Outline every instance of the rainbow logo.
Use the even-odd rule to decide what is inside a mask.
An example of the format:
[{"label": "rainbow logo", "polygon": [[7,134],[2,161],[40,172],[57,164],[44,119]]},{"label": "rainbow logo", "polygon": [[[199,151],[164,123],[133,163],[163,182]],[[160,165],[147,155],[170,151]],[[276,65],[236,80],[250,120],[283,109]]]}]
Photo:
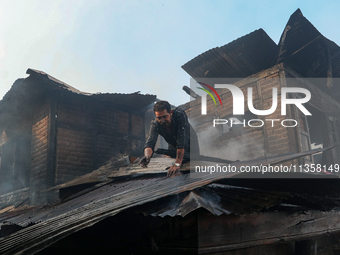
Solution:
[{"label": "rainbow logo", "polygon": [[203,87],[206,87],[210,89],[210,90],[214,92],[214,93],[217,97],[218,98],[221,105],[222,107],[222,102],[220,97],[214,88],[207,84],[200,82],[196,82],[199,84],[204,88],[198,87],[197,88],[202,90],[206,92],[208,94],[209,94],[212,99],[213,99],[215,106],[217,106],[216,100],[215,99],[212,93]]}]

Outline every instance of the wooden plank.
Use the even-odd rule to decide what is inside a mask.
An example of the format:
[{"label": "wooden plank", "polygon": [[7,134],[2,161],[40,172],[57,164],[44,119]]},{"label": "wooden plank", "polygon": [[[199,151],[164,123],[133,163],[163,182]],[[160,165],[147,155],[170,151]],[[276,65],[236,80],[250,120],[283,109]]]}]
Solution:
[{"label": "wooden plank", "polygon": [[[299,137],[297,128],[288,128],[287,131],[289,139],[289,147],[291,152],[301,152],[300,145]],[[290,104],[287,108],[287,119],[292,119],[296,120],[298,118],[297,117],[293,108]],[[286,74],[286,70],[282,71],[280,71],[280,72],[281,90],[282,88],[283,87],[288,87],[287,83]],[[281,94],[280,97],[281,99]]]},{"label": "wooden plank", "polygon": [[[267,130],[267,122],[265,120],[265,116],[257,116],[264,122],[263,131],[263,135],[264,149],[265,153],[268,153],[269,151],[268,135]],[[260,100],[260,109],[263,110],[264,108],[263,102],[263,98],[261,86],[261,83],[257,82],[256,84],[257,94],[258,92],[258,97]]]},{"label": "wooden plank", "polygon": [[57,137],[57,125],[58,107],[58,103],[56,98],[52,97],[50,99],[49,126],[49,133],[47,161],[47,179],[46,181],[47,187],[51,187],[55,185],[56,163],[56,159]]}]

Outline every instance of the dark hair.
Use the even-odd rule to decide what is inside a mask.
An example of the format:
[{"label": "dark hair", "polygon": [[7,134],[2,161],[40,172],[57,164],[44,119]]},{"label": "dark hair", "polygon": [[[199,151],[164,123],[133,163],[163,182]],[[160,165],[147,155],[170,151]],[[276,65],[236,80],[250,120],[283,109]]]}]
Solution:
[{"label": "dark hair", "polygon": [[160,101],[156,102],[153,109],[154,109],[154,112],[159,111],[167,110],[168,113],[170,113],[171,109],[171,107],[169,103],[170,102],[164,101]]}]

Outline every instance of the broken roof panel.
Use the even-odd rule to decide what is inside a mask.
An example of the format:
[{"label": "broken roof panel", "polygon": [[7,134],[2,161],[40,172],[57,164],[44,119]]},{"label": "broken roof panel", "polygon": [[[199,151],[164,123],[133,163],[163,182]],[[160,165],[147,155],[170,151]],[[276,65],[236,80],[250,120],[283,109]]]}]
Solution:
[{"label": "broken roof panel", "polygon": [[194,78],[220,78],[224,77],[233,78],[243,78],[268,68],[274,64],[275,56],[277,50],[277,46],[273,40],[266,34],[264,30],[259,29],[232,42],[226,45],[209,50],[199,55],[182,66],[185,71]]}]

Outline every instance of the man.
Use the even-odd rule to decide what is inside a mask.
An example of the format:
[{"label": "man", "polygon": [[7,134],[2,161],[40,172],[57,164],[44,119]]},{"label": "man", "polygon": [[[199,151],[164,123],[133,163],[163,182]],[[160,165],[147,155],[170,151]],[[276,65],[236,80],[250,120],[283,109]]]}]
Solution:
[{"label": "man", "polygon": [[[182,164],[184,153],[189,154],[189,153],[197,155],[199,154],[199,148],[197,136],[195,132],[189,123],[186,113],[182,110],[178,108],[171,110],[170,104],[166,101],[158,101],[154,106],[154,110],[156,117],[151,123],[150,128],[149,135],[144,148],[144,156],[139,163],[143,167],[147,167],[151,157],[153,154],[158,135],[161,135],[169,145],[169,150],[176,150],[176,163],[168,169],[168,176],[172,176],[174,173],[178,172]],[[190,140],[192,145],[190,149]]]}]

